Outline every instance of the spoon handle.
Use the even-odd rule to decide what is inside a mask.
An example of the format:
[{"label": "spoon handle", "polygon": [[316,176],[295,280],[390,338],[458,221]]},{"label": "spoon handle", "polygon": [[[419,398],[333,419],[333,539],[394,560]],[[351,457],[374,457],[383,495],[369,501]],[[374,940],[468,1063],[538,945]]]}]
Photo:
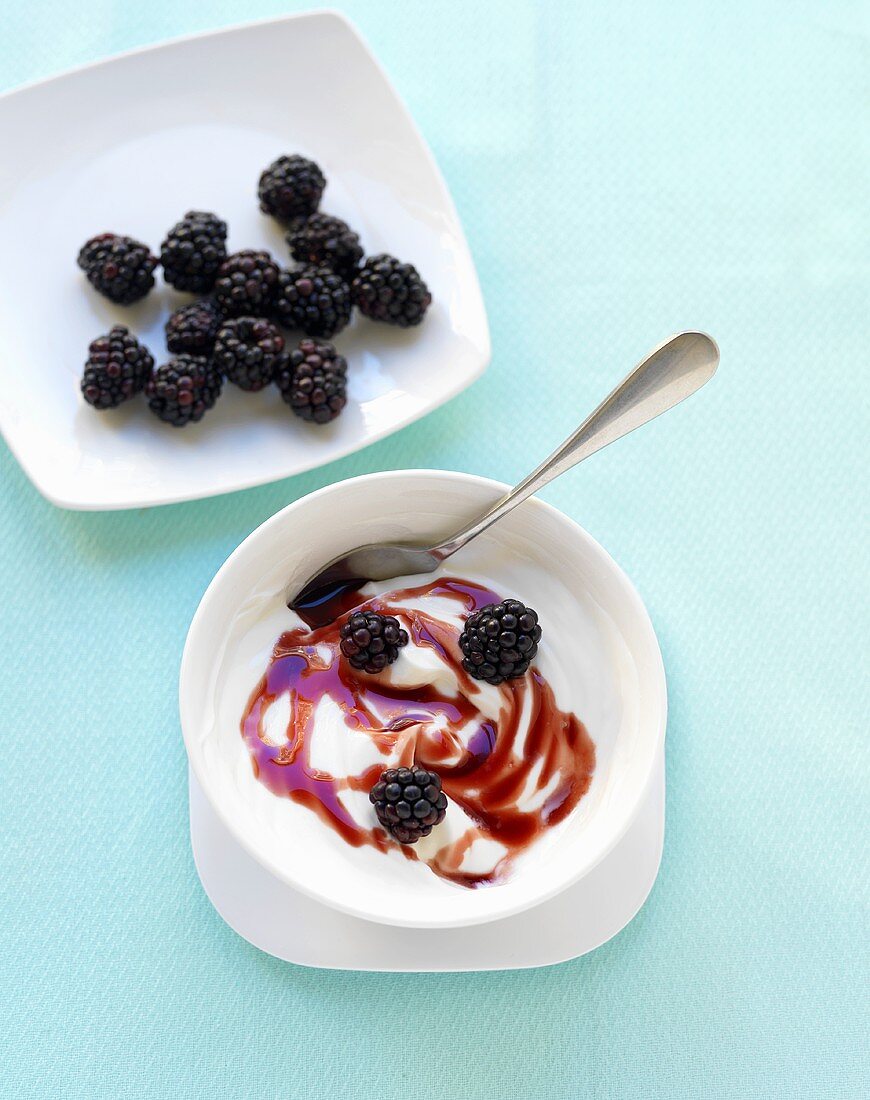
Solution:
[{"label": "spoon handle", "polygon": [[706,334],[689,331],[673,336],[651,352],[612,392],[564,443],[540,465],[484,514],[448,541],[431,550],[441,558],[448,557],[545,485],[592,454],[675,406],[693,394],[711,378],[718,366],[719,354],[716,343]]}]

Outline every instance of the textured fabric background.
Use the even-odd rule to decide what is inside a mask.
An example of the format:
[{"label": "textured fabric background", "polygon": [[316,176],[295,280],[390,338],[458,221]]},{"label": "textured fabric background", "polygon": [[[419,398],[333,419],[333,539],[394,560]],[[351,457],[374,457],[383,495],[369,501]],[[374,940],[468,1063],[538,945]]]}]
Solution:
[{"label": "textured fabric background", "polygon": [[[225,498],[135,513],[64,514],[41,499],[0,444],[2,769],[0,807],[0,1079],[7,1096],[468,1098],[856,1097],[867,1088],[862,1065],[867,1003],[867,674],[866,511],[870,237],[870,35],[867,4],[819,3],[393,3],[362,0],[344,6],[376,50],[432,145],[455,196],[479,269],[495,342],[493,367],[473,389],[420,424],[355,456],[303,477]],[[667,846],[659,880],[641,915],[611,943],[575,963],[529,972],[415,978],[308,971],[263,956],[224,926],[199,888],[188,845],[185,762],[176,710],[176,675],[187,624],[213,572],[243,536],[282,505],[323,484],[361,472],[420,465],[468,470],[512,481],[527,472],[652,344],[679,327],[707,328],[722,344],[721,374],[702,396],[552,486],[545,496],[584,524],[627,569],[647,601],[661,640],[670,683]],[[0,80],[4,89],[130,47],[297,7],[259,0],[37,1],[3,5]]]}]

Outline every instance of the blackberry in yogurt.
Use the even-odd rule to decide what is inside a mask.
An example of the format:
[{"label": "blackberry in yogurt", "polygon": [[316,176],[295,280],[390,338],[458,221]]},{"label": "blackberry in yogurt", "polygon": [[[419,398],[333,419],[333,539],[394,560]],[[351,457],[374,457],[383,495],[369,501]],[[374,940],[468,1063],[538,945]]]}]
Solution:
[{"label": "blackberry in yogurt", "polygon": [[442,822],[446,814],[447,800],[442,788],[441,780],[437,773],[418,767],[386,769],[368,795],[374,807],[378,820],[390,835],[402,843],[411,844],[428,835],[434,827]]},{"label": "blackberry in yogurt", "polygon": [[[464,668],[460,636],[471,615],[502,603],[501,595],[481,583],[448,575],[369,596],[344,588],[335,592],[333,609],[326,599],[302,614],[275,642],[266,669],[250,696],[241,719],[241,734],[257,781],[275,795],[304,807],[352,848],[370,847],[426,866],[441,879],[462,887],[490,887],[509,878],[519,857],[576,809],[591,785],[597,749],[579,716],[558,706],[553,688],[533,662],[522,673],[495,685],[476,679]],[[353,666],[341,650],[343,626],[356,616],[393,617],[408,639],[395,660],[373,674]],[[384,776],[404,777],[395,792]],[[432,782],[414,783],[417,772]]]}]

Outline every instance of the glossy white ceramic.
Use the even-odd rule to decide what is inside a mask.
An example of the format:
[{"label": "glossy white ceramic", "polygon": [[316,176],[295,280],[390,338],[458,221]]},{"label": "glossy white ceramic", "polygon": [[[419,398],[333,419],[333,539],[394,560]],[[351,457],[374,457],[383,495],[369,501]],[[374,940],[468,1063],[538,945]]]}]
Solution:
[{"label": "glossy white ceramic", "polygon": [[[537,499],[530,499],[471,545],[491,563],[497,583],[501,561],[507,577],[515,578],[518,562],[525,580],[522,594],[534,604],[538,587],[556,577],[566,600],[579,609],[590,629],[589,660],[619,689],[605,708],[598,704],[594,679],[585,688],[587,702],[581,713],[598,748],[598,762],[592,788],[573,815],[541,845],[528,852],[512,878],[500,886],[474,890],[452,887],[417,865],[422,874],[395,876],[385,857],[371,849],[351,849],[305,808],[271,795],[253,778],[234,712],[224,714],[216,704],[230,646],[240,626],[264,598],[279,597],[323,561],[358,544],[385,539],[414,541],[439,538],[497,498],[505,487],[487,479],[435,470],[368,475],[325,488],[286,507],[248,537],[221,568],[204,596],[192,622],[182,662],[180,696],[182,728],[192,770],[212,808],[240,845],[276,877],[319,901],[362,918],[407,926],[441,928],[486,922],[520,912],[551,897],[589,873],[627,831],[644,800],[663,745],[666,717],[666,688],[660,652],[649,618],[631,583],[602,548],[572,520]],[[450,571],[462,576],[463,562],[457,554]],[[262,669],[251,669],[252,689]]]},{"label": "glossy white ceramic", "polygon": [[[162,504],[236,490],[290,476],[349,454],[414,421],[460,392],[485,370],[490,354],[488,327],[475,270],[452,200],[429,150],[389,81],[352,25],[337,13],[296,16],[188,38],[119,56],[0,97],[0,431],[35,486],[55,504],[74,509],[114,509]],[[346,218],[359,232],[368,253],[387,251],[416,264],[432,290],[434,303],[418,330],[399,331],[358,318],[335,341],[350,362],[349,405],[339,420],[323,428],[296,419],[272,389],[251,395],[229,385],[215,408],[200,423],[178,431],[154,418],[141,398],[102,414],[83,403],[78,385],[89,342],[113,323],[125,323],[150,347],[158,364],[167,358],[162,327],[171,309],[191,298],[162,285],[134,307],[116,307],[91,289],[74,261],[84,240],[105,230],[132,235],[158,250],[167,229],[190,208],[215,210],[230,223],[229,248],[266,247],[284,264],[290,259],[280,226],[259,212],[256,193],[260,170],[285,151],[315,157],[329,177],[321,208]],[[299,96],[294,90],[317,84],[319,94]]]},{"label": "glossy white ceramic", "polygon": [[441,929],[398,928],[356,918],[313,900],[270,874],[238,844],[214,812],[191,771],[189,779],[191,843],[196,867],[206,894],[227,924],[254,946],[285,961],[312,967],[364,970],[417,972],[498,970],[553,965],[592,951],[620,932],[642,908],[656,879],[663,849],[665,814],[665,772],[662,752],[642,806],[623,837],[592,871],[550,900],[514,916],[477,926]]}]

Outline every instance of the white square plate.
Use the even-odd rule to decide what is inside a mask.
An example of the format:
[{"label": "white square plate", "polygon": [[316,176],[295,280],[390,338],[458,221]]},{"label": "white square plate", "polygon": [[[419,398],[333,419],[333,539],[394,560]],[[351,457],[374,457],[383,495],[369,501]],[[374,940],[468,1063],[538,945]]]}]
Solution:
[{"label": "white square plate", "polygon": [[[175,41],[80,69],[0,98],[0,430],[28,476],[47,499],[73,509],[120,509],[206,497],[284,478],[345,456],[412,422],[459,393],[484,371],[490,356],[488,327],[476,274],[454,205],[430,152],[382,70],[352,25],[334,13],[313,13]],[[89,341],[115,323],[125,323],[149,346],[158,364],[166,360],[163,325],[170,310],[190,299],[161,284],[132,308],[115,306],[91,290],[75,263],[79,247],[91,235],[110,230],[144,240],[156,253],[167,229],[189,209],[212,209],[229,222],[229,249],[268,248],[283,265],[290,259],[280,226],[259,212],[256,191],[260,171],[277,156],[294,151],[310,156],[322,166],[329,182],[320,208],[345,218],[360,234],[367,253],[389,252],[416,265],[433,292],[433,305],[419,329],[399,331],[358,318],[335,341],[349,362],[349,405],[336,423],[320,428],[297,419],[272,389],[249,395],[230,385],[201,423],[178,431],[154,418],[141,398],[109,413],[97,413],[80,398],[79,380]]]}]

